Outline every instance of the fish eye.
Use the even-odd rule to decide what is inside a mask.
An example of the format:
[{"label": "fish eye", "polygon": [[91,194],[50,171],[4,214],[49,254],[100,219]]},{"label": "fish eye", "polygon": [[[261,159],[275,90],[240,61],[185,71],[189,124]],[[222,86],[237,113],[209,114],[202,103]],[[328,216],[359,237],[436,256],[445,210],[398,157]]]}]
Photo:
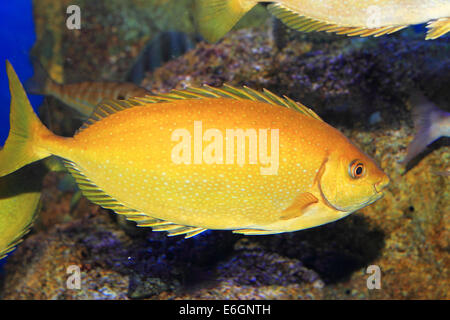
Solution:
[{"label": "fish eye", "polygon": [[362,177],[365,173],[365,167],[363,163],[359,160],[355,160],[353,161],[352,161],[349,167],[349,173],[352,178],[357,179]]}]

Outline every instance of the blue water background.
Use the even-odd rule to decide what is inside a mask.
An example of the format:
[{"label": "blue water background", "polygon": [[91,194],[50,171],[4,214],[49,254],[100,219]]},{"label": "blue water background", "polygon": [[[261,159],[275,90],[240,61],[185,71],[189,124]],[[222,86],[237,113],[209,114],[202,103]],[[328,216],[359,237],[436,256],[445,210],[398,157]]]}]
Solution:
[{"label": "blue water background", "polygon": [[[33,71],[29,55],[29,53],[36,39],[35,30],[32,13],[32,0],[15,0],[2,3],[0,7],[0,104],[0,145],[3,146],[9,131],[9,121],[10,95],[7,76],[5,66],[5,60],[7,59],[11,62],[17,73],[22,83],[27,79],[32,76]],[[29,98],[35,110],[42,103],[43,97],[34,95]],[[0,273],[4,264],[7,259],[0,260]]]},{"label": "blue water background", "polygon": [[[9,131],[9,117],[10,95],[7,76],[5,66],[5,60],[7,59],[11,62],[21,81],[23,83],[33,75],[33,71],[29,55],[30,50],[36,40],[34,23],[32,13],[32,0],[16,0],[3,3],[0,7],[0,103],[0,145],[4,145],[6,139]],[[35,110],[42,102],[43,97],[32,95],[30,100]]]}]

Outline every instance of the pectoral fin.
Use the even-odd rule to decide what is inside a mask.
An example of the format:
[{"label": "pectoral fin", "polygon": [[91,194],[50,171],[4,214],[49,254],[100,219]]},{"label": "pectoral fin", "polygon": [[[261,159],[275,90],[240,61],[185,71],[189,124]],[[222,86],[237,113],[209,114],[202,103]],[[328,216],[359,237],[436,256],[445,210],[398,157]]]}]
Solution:
[{"label": "pectoral fin", "polygon": [[305,213],[304,212],[306,208],[310,205],[318,202],[318,200],[315,196],[308,192],[304,193],[302,193],[294,200],[293,204],[283,211],[281,216],[280,219],[283,220],[287,220],[295,218],[300,216]]}]

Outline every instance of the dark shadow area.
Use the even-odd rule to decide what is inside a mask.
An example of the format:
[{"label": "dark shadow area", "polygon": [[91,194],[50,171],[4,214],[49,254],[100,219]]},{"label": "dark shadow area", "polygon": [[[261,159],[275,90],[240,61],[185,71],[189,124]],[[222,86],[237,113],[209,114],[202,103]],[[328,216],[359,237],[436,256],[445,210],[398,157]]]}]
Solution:
[{"label": "dark shadow area", "polygon": [[[339,221],[307,230],[276,235],[246,237],[233,234],[229,231],[209,231],[187,240],[180,237],[167,237],[165,233],[147,230],[135,232],[131,246],[122,248],[115,243],[108,243],[108,235],[94,234],[95,242],[88,238],[83,240],[88,260],[93,259],[104,266],[130,276],[129,298],[151,297],[165,291],[175,291],[179,293],[193,292],[200,288],[212,288],[219,282],[224,282],[231,286],[236,285],[260,286],[275,285],[286,285],[313,281],[320,278],[329,284],[348,280],[353,272],[369,265],[380,255],[385,243],[385,236],[381,229],[375,228],[362,216],[352,215]],[[106,244],[113,252],[106,254],[101,243]]]},{"label": "dark shadow area", "polygon": [[125,80],[140,85],[146,74],[153,71],[167,62],[182,55],[195,47],[196,43],[200,41],[200,37],[176,31],[165,31],[158,34],[148,42],[146,46],[144,47],[127,74]]},{"label": "dark shadow area", "polygon": [[[183,236],[167,237],[166,232],[153,232],[148,228],[136,228],[136,232],[131,227],[124,233],[117,229],[115,214],[109,214],[96,217],[86,217],[58,229],[45,237],[49,243],[58,243],[58,247],[70,248],[71,259],[80,262],[81,271],[89,273],[91,269],[107,273],[111,270],[129,278],[128,297],[136,299],[156,297],[160,294],[181,294],[194,293],[200,289],[227,287],[233,288],[241,286],[257,287],[266,286],[286,286],[294,284],[311,283],[321,278],[327,284],[345,281],[356,271],[369,265],[380,255],[385,243],[385,235],[381,230],[372,226],[367,219],[357,214],[352,215],[339,221],[303,231],[263,236],[244,236],[234,234],[230,231],[208,231],[189,239],[184,239]],[[34,268],[33,264],[38,255],[45,254],[46,247],[40,239],[19,245],[20,257],[12,254],[8,271],[14,273],[10,268],[19,265]]]},{"label": "dark shadow area", "polygon": [[381,229],[375,228],[370,224],[366,218],[357,213],[336,222],[313,228],[306,230],[274,236],[261,237],[255,240],[264,245],[268,250],[284,256],[300,260],[305,266],[317,272],[324,281],[329,284],[347,280],[353,272],[370,264],[381,255],[381,252],[385,245],[385,235]]},{"label": "dark shadow area", "polygon": [[40,192],[42,188],[42,182],[45,175],[48,171],[44,164],[41,162],[35,162],[24,167],[4,177],[0,177],[0,200],[12,197],[23,193],[36,192]]},{"label": "dark shadow area", "polygon": [[[184,239],[183,236],[167,237],[166,232],[153,232],[149,230],[144,238],[135,240],[128,252],[132,259],[129,266],[130,280],[129,297],[142,298],[142,292],[139,297],[135,293],[141,291],[142,286],[148,285],[148,279],[154,282],[157,277],[180,292],[188,292],[200,287],[214,286],[216,280],[214,268],[221,260],[225,259],[232,253],[234,244],[239,237],[228,231],[208,231],[189,239]],[[145,293],[145,297],[150,293],[154,294],[154,291]]]}]

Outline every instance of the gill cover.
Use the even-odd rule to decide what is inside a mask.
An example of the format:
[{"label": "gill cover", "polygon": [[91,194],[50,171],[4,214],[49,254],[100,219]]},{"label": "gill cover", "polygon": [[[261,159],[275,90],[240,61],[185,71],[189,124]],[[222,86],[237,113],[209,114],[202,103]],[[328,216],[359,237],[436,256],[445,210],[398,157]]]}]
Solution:
[{"label": "gill cover", "polygon": [[[349,213],[357,210],[365,206],[381,197],[377,192],[374,186],[375,181],[372,181],[370,174],[373,170],[370,165],[370,162],[364,159],[356,159],[349,160],[343,157],[330,156],[329,161],[326,163],[319,181],[319,187],[324,198],[327,204],[331,206],[337,210]],[[351,174],[351,170],[355,162],[361,163],[365,166],[364,171],[364,175],[357,177]]]}]

